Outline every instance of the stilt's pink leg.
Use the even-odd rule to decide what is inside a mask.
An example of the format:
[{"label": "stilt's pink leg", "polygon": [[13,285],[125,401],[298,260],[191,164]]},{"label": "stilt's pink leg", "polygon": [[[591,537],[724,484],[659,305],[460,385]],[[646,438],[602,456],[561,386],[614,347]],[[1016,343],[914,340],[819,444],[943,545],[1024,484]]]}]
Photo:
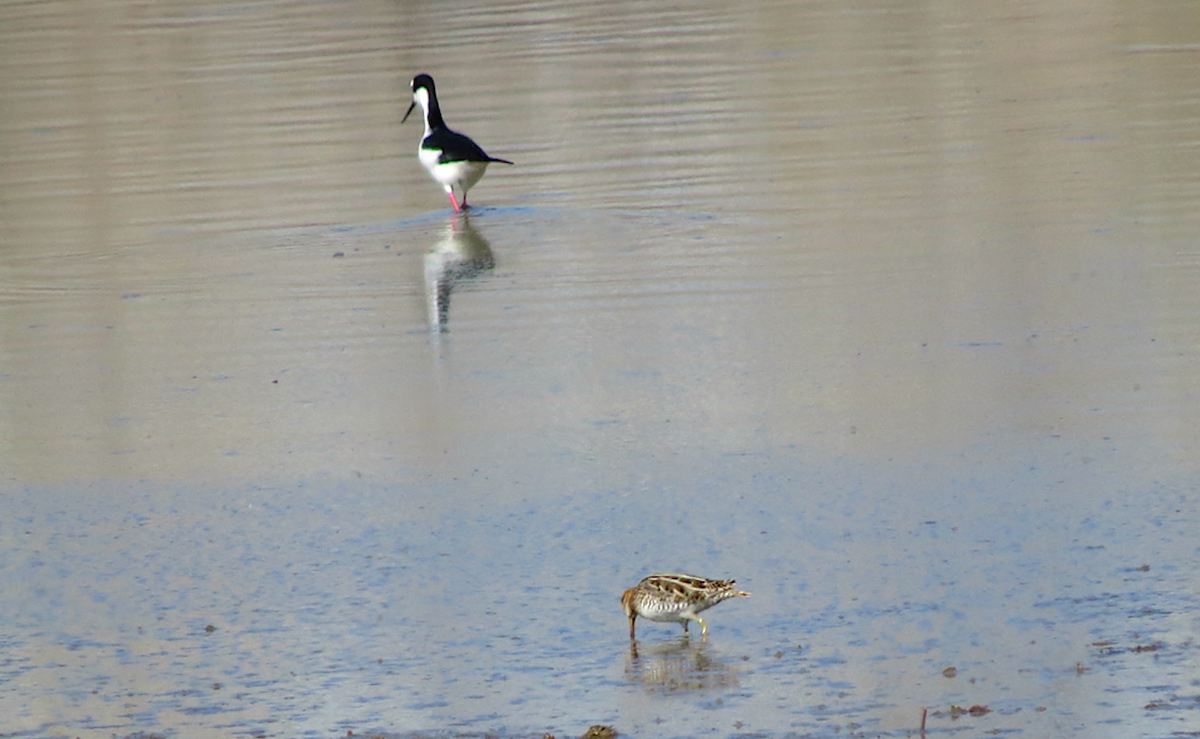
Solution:
[{"label": "stilt's pink leg", "polygon": [[462,210],[454,195],[453,191],[448,189],[447,193],[452,203],[455,212],[458,212]]}]

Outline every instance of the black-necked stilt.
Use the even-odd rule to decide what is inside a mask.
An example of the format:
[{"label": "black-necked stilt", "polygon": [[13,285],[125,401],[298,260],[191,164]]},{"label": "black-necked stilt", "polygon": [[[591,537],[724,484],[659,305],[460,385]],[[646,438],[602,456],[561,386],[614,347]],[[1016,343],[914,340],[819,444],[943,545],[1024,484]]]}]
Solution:
[{"label": "black-necked stilt", "polygon": [[[434,180],[442,184],[456,212],[467,208],[467,190],[481,179],[489,163],[498,162],[512,165],[511,161],[490,156],[471,139],[448,128],[443,120],[436,94],[434,80],[428,74],[419,74],[411,81],[413,101],[402,120],[406,120],[416,106],[420,105],[424,114],[425,130],[418,152],[419,159]],[[455,187],[462,192],[461,206],[455,196]]]}]

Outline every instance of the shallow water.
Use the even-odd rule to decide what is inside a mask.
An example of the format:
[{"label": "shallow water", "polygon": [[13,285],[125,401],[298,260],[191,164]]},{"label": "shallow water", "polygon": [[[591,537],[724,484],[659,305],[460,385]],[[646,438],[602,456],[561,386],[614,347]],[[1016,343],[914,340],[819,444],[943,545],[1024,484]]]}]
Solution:
[{"label": "shallow water", "polygon": [[[1199,576],[1197,193],[1190,154],[1197,127],[1190,3],[1136,6],[743,4],[211,4],[201,11],[130,3],[44,3],[0,7],[0,228],[0,593],[0,733],[14,737],[431,735],[574,736],[599,723],[631,736],[917,736],[924,709],[928,734],[1164,738],[1200,732]],[[492,169],[471,194],[472,214],[457,218],[414,158],[420,124],[399,125],[414,72],[434,74],[448,121],[517,166]],[[715,607],[707,639],[648,622],[630,646],[619,593],[652,570],[734,578],[754,596]]]}]

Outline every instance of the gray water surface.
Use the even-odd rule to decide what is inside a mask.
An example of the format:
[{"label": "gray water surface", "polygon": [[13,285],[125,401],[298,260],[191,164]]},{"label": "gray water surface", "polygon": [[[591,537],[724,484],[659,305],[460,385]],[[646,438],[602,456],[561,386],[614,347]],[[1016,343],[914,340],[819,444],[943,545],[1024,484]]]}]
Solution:
[{"label": "gray water surface", "polygon": [[[1200,734],[1198,424],[1200,316],[1194,143],[1198,136],[1193,4],[878,3],[296,3],[187,5],[52,2],[0,5],[0,735],[10,737],[578,736],[597,723],[634,737],[917,737],[924,714],[927,736],[1172,737]],[[515,166],[493,168],[471,193],[472,213],[457,217],[415,159],[420,122],[400,123],[413,73],[434,74],[448,122]],[[645,621],[631,645],[619,593],[655,570],[735,579],[754,595],[710,610],[708,638]]]}]

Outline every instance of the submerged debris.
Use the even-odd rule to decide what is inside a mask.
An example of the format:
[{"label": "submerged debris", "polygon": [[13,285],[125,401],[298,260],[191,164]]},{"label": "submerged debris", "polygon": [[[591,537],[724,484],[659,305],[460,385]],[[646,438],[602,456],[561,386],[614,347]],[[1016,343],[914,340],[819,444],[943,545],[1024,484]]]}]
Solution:
[{"label": "submerged debris", "polygon": [[977,704],[966,708],[954,705],[950,705],[949,715],[952,720],[956,720],[963,715],[969,714],[974,717],[978,717],[983,716],[991,712],[991,709],[986,706]]}]

